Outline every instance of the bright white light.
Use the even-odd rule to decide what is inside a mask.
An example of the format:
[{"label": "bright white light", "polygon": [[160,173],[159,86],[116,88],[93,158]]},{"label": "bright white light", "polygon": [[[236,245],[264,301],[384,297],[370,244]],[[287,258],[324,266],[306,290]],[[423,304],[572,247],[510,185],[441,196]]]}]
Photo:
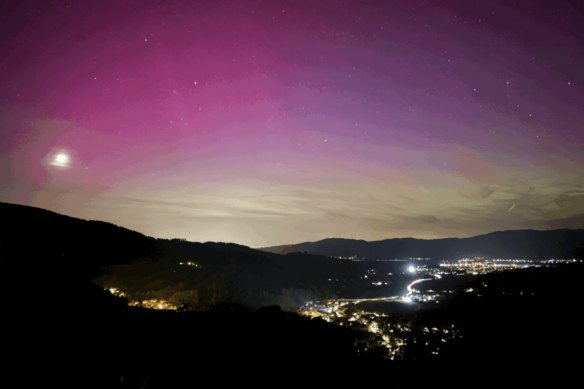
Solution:
[{"label": "bright white light", "polygon": [[57,155],[55,158],[55,162],[61,164],[67,164],[69,160],[69,158],[66,154],[62,153],[58,154]]},{"label": "bright white light", "polygon": [[71,159],[68,153],[62,151],[57,153],[53,156],[53,157],[50,163],[52,166],[60,168],[67,168],[69,167],[71,163]]},{"label": "bright white light", "polygon": [[408,270],[409,273],[414,273],[416,272],[416,268],[412,265],[410,265],[407,270]]}]

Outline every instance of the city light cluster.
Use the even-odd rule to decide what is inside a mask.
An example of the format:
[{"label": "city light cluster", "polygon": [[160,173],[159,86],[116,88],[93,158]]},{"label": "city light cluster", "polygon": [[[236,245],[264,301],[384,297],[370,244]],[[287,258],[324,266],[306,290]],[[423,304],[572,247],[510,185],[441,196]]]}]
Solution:
[{"label": "city light cluster", "polygon": [[410,344],[421,345],[430,357],[439,355],[440,347],[460,336],[459,331],[452,325],[444,327],[419,327],[409,321],[400,319],[387,314],[362,310],[357,307],[358,302],[328,300],[323,302],[313,302],[309,303],[299,311],[300,314],[311,318],[319,318],[333,324],[354,329],[363,332],[363,337],[355,344],[360,352],[365,352],[380,347],[386,348],[386,358],[393,360],[403,358],[406,347]]},{"label": "city light cluster", "polygon": [[129,306],[138,307],[157,310],[177,310],[179,306],[172,304],[165,300],[157,299],[149,299],[147,300],[133,300],[128,303]]}]

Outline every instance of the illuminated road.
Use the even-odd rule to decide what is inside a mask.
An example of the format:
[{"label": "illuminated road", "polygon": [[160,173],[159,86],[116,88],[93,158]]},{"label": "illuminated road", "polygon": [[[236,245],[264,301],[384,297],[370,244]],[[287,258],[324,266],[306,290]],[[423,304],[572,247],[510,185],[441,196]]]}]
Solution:
[{"label": "illuminated road", "polygon": [[[413,302],[411,297],[413,293],[413,285],[426,281],[432,280],[434,278],[424,278],[415,280],[407,285],[407,292],[405,296],[392,296],[388,297],[366,298],[345,299],[341,299],[333,300],[338,303],[343,304],[354,304],[356,305],[365,302],[388,302],[392,301],[409,303]],[[438,274],[435,278],[441,278]]]},{"label": "illuminated road", "polygon": [[433,279],[434,278],[426,278],[422,279],[418,279],[414,281],[407,286],[407,294],[403,297],[404,301],[410,302],[412,301],[411,297],[413,293],[413,285],[426,281],[429,281]]},{"label": "illuminated road", "polygon": [[[350,298],[329,300],[325,303],[321,302],[316,304],[322,306],[317,310],[326,311],[327,313],[331,313],[329,304],[332,303],[343,305],[351,304],[356,305],[365,302],[398,302],[410,304],[413,303],[412,296],[414,292],[413,287],[414,285],[425,281],[429,281],[435,278],[423,278],[421,279],[417,279],[406,286],[407,293],[403,296],[375,297],[377,298]],[[435,275],[436,280],[442,277],[439,275]],[[328,308],[323,308],[326,306]]]},{"label": "illuminated road", "polygon": [[395,301],[399,300],[400,296],[390,296],[392,297],[388,297],[366,298],[344,299],[342,299],[334,300],[343,303],[349,303],[358,304],[364,302],[380,302]]}]

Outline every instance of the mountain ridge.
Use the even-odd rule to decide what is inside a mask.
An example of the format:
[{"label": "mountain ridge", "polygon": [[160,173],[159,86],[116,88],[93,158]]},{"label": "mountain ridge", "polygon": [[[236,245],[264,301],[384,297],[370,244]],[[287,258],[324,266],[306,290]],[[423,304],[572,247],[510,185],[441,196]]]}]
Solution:
[{"label": "mountain ridge", "polygon": [[[584,229],[526,230],[503,230],[466,238],[419,239],[410,237],[370,241],[342,238],[329,238],[317,241],[288,245],[273,246],[256,249],[235,243],[215,242],[193,242],[180,239],[159,239],[107,222],[82,219],[35,207],[0,202],[0,213],[3,219],[0,225],[0,250],[10,242],[26,251],[43,246],[43,254],[47,251],[62,257],[84,255],[93,269],[117,263],[127,263],[139,258],[169,256],[177,258],[204,252],[213,256],[222,255],[235,252],[246,257],[259,257],[272,254],[304,253],[336,257],[357,257],[367,259],[389,259],[418,257],[441,259],[453,259],[463,256],[481,256],[505,258],[584,258]],[[34,248],[27,237],[32,237],[37,241]],[[20,223],[24,217],[33,223]],[[101,258],[113,256],[113,260],[105,261]],[[83,224],[83,234],[78,230]],[[104,244],[95,244],[98,239]],[[117,246],[113,255],[113,246]]]},{"label": "mountain ridge", "polygon": [[429,241],[444,240],[448,239],[457,240],[467,239],[485,236],[499,233],[518,232],[516,231],[529,232],[538,232],[561,231],[575,231],[584,230],[579,228],[560,228],[558,229],[543,230],[541,229],[518,229],[498,230],[482,234],[467,236],[469,237],[457,237],[435,238],[416,238],[412,236],[402,237],[397,237],[372,240],[348,238],[332,237],[311,241],[305,241],[296,243],[267,246],[257,247],[257,249],[262,250],[275,247],[294,246],[305,244],[310,244],[328,241],[347,241],[367,243],[374,243],[392,240],[406,240]]},{"label": "mountain ridge", "polygon": [[515,255],[537,258],[560,256],[582,256],[584,252],[584,229],[563,229],[545,230],[523,229],[495,231],[485,234],[463,238],[453,237],[436,239],[394,238],[372,241],[342,238],[328,238],[317,241],[286,245],[263,247],[259,250],[280,254],[286,254],[294,252],[304,252],[321,255],[384,259],[410,257],[427,257],[431,258],[467,255],[502,256],[507,257]]}]

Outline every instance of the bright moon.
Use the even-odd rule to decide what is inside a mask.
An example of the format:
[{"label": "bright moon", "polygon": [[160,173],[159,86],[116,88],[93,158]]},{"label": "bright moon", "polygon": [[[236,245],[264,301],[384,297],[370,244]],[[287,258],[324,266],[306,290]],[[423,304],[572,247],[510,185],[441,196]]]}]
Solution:
[{"label": "bright moon", "polygon": [[63,168],[67,168],[70,166],[71,160],[70,156],[65,152],[60,152],[56,154],[55,154],[51,162],[51,165],[56,167]]}]

